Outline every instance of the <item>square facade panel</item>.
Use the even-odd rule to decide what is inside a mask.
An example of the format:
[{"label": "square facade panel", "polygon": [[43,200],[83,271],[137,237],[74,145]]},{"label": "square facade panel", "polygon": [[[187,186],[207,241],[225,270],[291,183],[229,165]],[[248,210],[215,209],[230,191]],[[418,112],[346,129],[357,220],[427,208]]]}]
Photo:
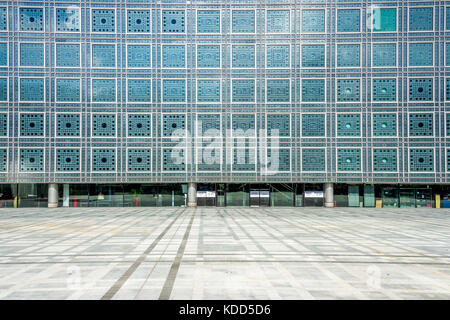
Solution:
[{"label": "square facade panel", "polygon": [[128,114],[127,129],[127,135],[130,137],[150,137],[152,134],[152,129],[151,114]]},{"label": "square facade panel", "polygon": [[340,137],[356,137],[361,135],[361,115],[359,114],[353,114],[349,113],[347,114],[337,114],[337,136]]},{"label": "square facade panel", "polygon": [[92,162],[92,166],[91,170],[94,172],[114,172],[116,169],[116,150],[109,148],[95,148],[91,150],[92,154],[91,156]]},{"label": "square facade panel", "polygon": [[183,10],[162,10],[162,31],[165,33],[185,33],[185,11]]},{"label": "square facade panel", "polygon": [[20,149],[20,156],[19,171],[24,172],[44,172],[44,149],[40,148],[26,148],[28,149],[22,148],[24,149]]},{"label": "square facade panel", "polygon": [[266,18],[267,22],[266,26],[268,34],[269,33],[289,33],[290,31],[290,11],[288,10],[267,10],[266,13]]},{"label": "square facade panel", "polygon": [[232,117],[232,126],[231,124],[232,132],[233,136],[254,136],[255,134],[256,125],[255,120],[255,115],[253,114],[233,114]]},{"label": "square facade panel", "polygon": [[43,78],[20,78],[20,100],[23,101],[37,102],[45,100],[45,84]]},{"label": "square facade panel", "polygon": [[325,79],[302,79],[302,102],[321,102],[325,101]]},{"label": "square facade panel", "polygon": [[232,10],[231,24],[232,28],[231,27],[232,33],[255,33],[256,29],[255,10]]},{"label": "square facade panel", "polygon": [[56,137],[76,137],[80,136],[81,120],[81,114],[71,114],[57,113],[56,116]]},{"label": "square facade panel", "polygon": [[321,137],[325,136],[325,114],[302,114],[302,130],[301,135],[304,137]]},{"label": "square facade panel", "polygon": [[326,163],[325,158],[326,154],[325,149],[315,148],[302,148],[302,172],[321,172],[325,171],[326,167]]},{"label": "square facade panel", "polygon": [[290,79],[269,79],[265,81],[267,82],[266,88],[267,98],[267,102],[290,102]]},{"label": "square facade panel", "polygon": [[115,9],[91,9],[91,31],[101,33],[111,33],[115,32],[116,28],[116,24]]},{"label": "square facade panel", "polygon": [[150,20],[150,10],[127,10],[127,32],[130,33],[150,33],[150,27],[151,29]]},{"label": "square facade panel", "polygon": [[325,45],[317,44],[313,44],[309,45],[302,45],[302,67],[307,68],[321,68],[325,67]]},{"label": "square facade panel", "polygon": [[164,79],[163,82],[163,102],[185,102],[186,98],[186,84],[185,80],[172,79]]},{"label": "square facade panel", "polygon": [[409,9],[409,31],[433,31],[433,7],[413,7]]},{"label": "square facade panel", "polygon": [[395,43],[373,43],[372,46],[372,67],[393,67],[397,66],[397,52],[396,54],[397,46]]},{"label": "square facade panel", "polygon": [[20,43],[20,66],[39,67],[44,67],[45,60],[44,47],[44,43]]},{"label": "square facade panel", "polygon": [[197,102],[220,102],[221,100],[221,91],[220,80],[200,80],[200,78],[197,82]]},{"label": "square facade panel", "polygon": [[151,171],[152,164],[151,149],[147,148],[128,148],[127,151],[128,156],[127,161],[127,170],[132,172]]},{"label": "square facade panel", "polygon": [[0,78],[0,101],[8,101],[9,98],[8,93],[8,78]]},{"label": "square facade panel", "polygon": [[397,136],[397,115],[390,113],[374,113],[372,116],[372,133],[374,137]]},{"label": "square facade panel", "polygon": [[186,49],[185,45],[163,45],[162,48],[162,64],[163,68],[185,68],[186,66]]},{"label": "square facade panel", "polygon": [[235,68],[254,68],[255,66],[255,46],[253,45],[233,45],[232,48],[232,67]]},{"label": "square facade panel", "polygon": [[411,172],[434,172],[434,149],[424,148],[426,149],[409,149],[409,164],[410,164],[409,168]]},{"label": "square facade panel", "polygon": [[141,44],[129,44],[127,47],[127,64],[129,68],[151,68],[151,49],[150,45]]},{"label": "square facade panel", "polygon": [[165,137],[180,136],[184,136],[186,133],[186,115],[184,114],[163,114],[162,121],[162,136]]},{"label": "square facade panel", "polygon": [[0,149],[0,172],[4,172],[8,170],[7,169],[8,151],[7,149]]},{"label": "square facade panel", "polygon": [[220,60],[221,62],[220,53],[220,45],[198,45],[197,48],[197,68],[220,68]]},{"label": "square facade panel", "polygon": [[7,8],[5,7],[0,7],[0,31],[6,31],[8,28],[7,22],[8,22],[7,16],[8,16]]},{"label": "square facade panel", "polygon": [[220,33],[221,29],[220,28],[220,22],[221,18],[220,14],[220,10],[197,10],[197,33]]},{"label": "square facade panel", "polygon": [[45,117],[43,113],[20,113],[20,136],[25,137],[32,137],[34,136],[39,137],[43,137],[45,134]]},{"label": "square facade panel", "polygon": [[56,44],[56,67],[69,67],[71,68],[76,67],[80,67],[80,44],[60,44]]},{"label": "square facade panel", "polygon": [[273,172],[289,172],[291,169],[291,150],[287,148],[267,148],[267,155],[268,165],[267,170]]},{"label": "square facade panel", "polygon": [[128,102],[139,103],[147,103],[151,102],[151,79],[127,79],[127,98]]},{"label": "square facade panel", "polygon": [[255,171],[256,167],[256,152],[254,148],[233,148],[232,153],[233,151],[233,155],[232,170],[235,171]]},{"label": "square facade panel", "polygon": [[255,81],[256,80],[252,79],[244,80],[232,80],[232,102],[254,102],[255,100]]},{"label": "square facade panel", "polygon": [[372,11],[371,30],[375,32],[395,32],[397,29],[397,8],[381,8],[373,7]]},{"label": "square facade panel", "polygon": [[8,114],[6,113],[0,113],[0,137],[4,137],[8,136]]},{"label": "square facade panel", "polygon": [[434,136],[433,125],[433,113],[409,113],[409,136]]},{"label": "square facade panel", "polygon": [[372,83],[372,100],[375,102],[396,101],[396,93],[397,95],[396,86],[396,79],[394,78],[383,79],[373,78]]},{"label": "square facade panel", "polygon": [[345,149],[337,149],[337,170],[340,171],[352,171],[354,172],[361,171],[361,150],[359,149],[354,149],[349,148]]},{"label": "square facade panel", "polygon": [[4,42],[1,42],[0,45],[0,66],[8,66],[8,43]]},{"label": "square facade panel", "polygon": [[116,46],[113,44],[92,44],[92,67],[109,68],[114,68],[116,65]]},{"label": "square facade panel", "polygon": [[60,78],[56,80],[56,102],[77,102],[81,101],[81,96],[80,79],[72,79]]},{"label": "square facade panel", "polygon": [[56,32],[81,32],[80,23],[80,9],[72,7],[68,8],[56,8]]},{"label": "square facade panel", "polygon": [[361,26],[361,13],[360,9],[337,9],[337,32],[360,32]]},{"label": "square facade panel", "polygon": [[376,172],[397,172],[397,149],[385,148],[387,149],[373,149],[373,170]]},{"label": "square facade panel", "polygon": [[337,53],[336,57],[337,67],[361,67],[361,48],[359,44],[337,44]]},{"label": "square facade panel", "polygon": [[92,79],[92,102],[116,102],[116,79]]},{"label": "square facade panel", "polygon": [[207,137],[217,137],[221,136],[221,119],[220,114],[211,114],[207,113],[209,114],[197,114],[197,123],[196,127],[198,136]]},{"label": "square facade panel", "polygon": [[44,12],[42,8],[32,7],[34,8],[19,8],[20,22],[20,30],[23,31],[36,31],[34,32],[44,31]]},{"label": "square facade panel", "polygon": [[288,45],[268,45],[266,51],[266,59],[267,63],[266,64],[267,68],[288,68],[290,65],[290,46]]},{"label": "square facade panel", "polygon": [[290,115],[288,114],[267,114],[267,126],[266,124],[267,132],[267,136],[270,137],[289,137],[291,136],[290,127]]},{"label": "square facade panel", "polygon": [[302,32],[305,33],[321,33],[325,32],[325,10],[321,9],[306,9],[302,10]]},{"label": "square facade panel", "polygon": [[92,114],[91,128],[92,132],[92,137],[112,137],[116,136],[116,114]]},{"label": "square facade panel", "polygon": [[433,43],[409,43],[409,66],[433,66]]},{"label": "square facade panel", "polygon": [[162,171],[178,172],[187,170],[186,169],[185,158],[185,153],[184,149],[179,148],[175,149],[169,148],[163,148],[162,151]]},{"label": "square facade panel", "polygon": [[337,102],[356,102],[360,101],[360,94],[361,96],[360,87],[360,79],[337,79]]},{"label": "square facade panel", "polygon": [[432,101],[433,99],[433,79],[431,78],[410,78],[409,81],[409,100],[412,101]]},{"label": "square facade panel", "polygon": [[58,148],[56,151],[56,171],[69,172],[77,172],[81,170],[80,162],[81,154],[80,149],[69,149],[71,148],[66,149]]}]

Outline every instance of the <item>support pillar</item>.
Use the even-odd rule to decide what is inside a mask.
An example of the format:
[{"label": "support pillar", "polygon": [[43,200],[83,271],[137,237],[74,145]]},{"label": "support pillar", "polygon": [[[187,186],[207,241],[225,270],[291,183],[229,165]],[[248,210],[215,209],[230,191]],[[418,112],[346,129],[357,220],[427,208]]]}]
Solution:
[{"label": "support pillar", "polygon": [[48,208],[57,208],[58,206],[59,195],[58,192],[58,184],[54,183],[50,183],[49,185],[48,183]]},{"label": "support pillar", "polygon": [[330,208],[334,207],[334,194],[333,183],[325,183],[324,186],[324,194],[325,206],[326,208]]},{"label": "support pillar", "polygon": [[197,183],[188,183],[188,207],[196,207],[197,205]]}]

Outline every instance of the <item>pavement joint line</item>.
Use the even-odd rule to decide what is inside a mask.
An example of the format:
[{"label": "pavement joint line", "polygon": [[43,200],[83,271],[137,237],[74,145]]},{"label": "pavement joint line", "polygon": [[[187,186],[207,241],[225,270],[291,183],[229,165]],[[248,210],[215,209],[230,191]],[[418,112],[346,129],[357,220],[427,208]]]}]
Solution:
[{"label": "pavement joint line", "polygon": [[175,218],[158,236],[150,245],[139,257],[127,270],[114,284],[102,297],[101,300],[108,300],[112,299],[114,295],[118,292],[123,285],[140,265],[144,261],[146,256],[154,249],[159,242],[170,229],[180,216],[184,213],[185,209],[183,209]]},{"label": "pavement joint line", "polygon": [[192,215],[186,230],[181,244],[178,250],[175,260],[174,260],[164,284],[158,299],[161,300],[168,300],[172,292],[177,275],[181,262],[186,246],[195,216],[195,210]]}]

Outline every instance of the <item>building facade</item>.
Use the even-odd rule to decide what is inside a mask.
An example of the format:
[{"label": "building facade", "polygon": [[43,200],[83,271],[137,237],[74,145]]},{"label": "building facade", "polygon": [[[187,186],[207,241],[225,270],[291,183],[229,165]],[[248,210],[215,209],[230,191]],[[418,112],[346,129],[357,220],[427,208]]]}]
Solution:
[{"label": "building facade", "polygon": [[258,205],[439,206],[447,197],[450,163],[450,1],[361,1],[355,0],[247,1],[113,0],[59,1],[0,1],[0,182],[1,206],[65,206]]}]

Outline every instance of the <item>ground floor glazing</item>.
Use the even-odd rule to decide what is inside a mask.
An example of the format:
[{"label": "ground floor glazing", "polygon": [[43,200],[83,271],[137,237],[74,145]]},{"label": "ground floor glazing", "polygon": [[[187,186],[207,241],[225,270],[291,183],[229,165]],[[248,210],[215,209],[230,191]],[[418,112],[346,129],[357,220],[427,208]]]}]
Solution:
[{"label": "ground floor glazing", "polygon": [[[196,183],[184,184],[178,184],[0,184],[0,208],[47,207],[51,202],[60,207],[128,207],[205,206],[280,207],[324,206],[328,200],[328,206],[337,207],[363,207],[394,208],[399,207],[413,208],[417,207],[432,208],[450,208],[450,185],[406,185],[392,184],[388,185],[374,184],[328,184],[331,194],[326,195],[325,189],[327,184],[281,183],[212,183],[208,184]],[[52,185],[53,189],[48,188]]]}]

